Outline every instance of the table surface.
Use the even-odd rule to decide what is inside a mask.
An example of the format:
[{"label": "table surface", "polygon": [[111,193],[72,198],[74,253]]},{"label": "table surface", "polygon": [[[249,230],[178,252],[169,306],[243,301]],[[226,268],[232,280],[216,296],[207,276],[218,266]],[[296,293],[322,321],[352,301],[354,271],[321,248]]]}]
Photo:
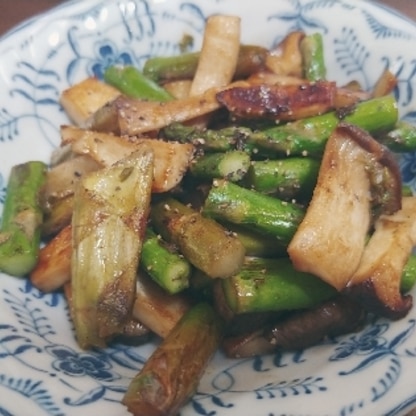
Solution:
[{"label": "table surface", "polygon": [[[17,0],[9,1],[1,0],[0,27],[0,36],[15,25],[30,17],[45,11],[63,2],[58,0]],[[380,2],[398,10],[409,17],[416,20],[416,2],[413,0],[380,0]],[[416,409],[410,413],[406,416],[416,416]]]}]

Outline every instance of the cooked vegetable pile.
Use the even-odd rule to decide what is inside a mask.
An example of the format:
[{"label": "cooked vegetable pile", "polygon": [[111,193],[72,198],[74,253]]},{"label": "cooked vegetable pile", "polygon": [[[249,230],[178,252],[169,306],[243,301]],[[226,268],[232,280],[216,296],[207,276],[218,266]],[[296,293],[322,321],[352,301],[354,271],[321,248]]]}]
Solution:
[{"label": "cooked vegetable pile", "polygon": [[143,343],[154,333],[163,340],[127,389],[122,403],[137,416],[175,415],[194,393],[211,356],[219,349],[234,358],[305,348],[325,339],[360,329],[369,313],[395,320],[405,317],[412,306],[410,291],[416,279],[416,257],[411,253],[416,241],[416,197],[407,194],[403,188],[395,153],[416,150],[416,128],[399,119],[393,91],[398,80],[386,69],[372,90],[366,92],[353,80],[345,86],[327,79],[322,35],[291,32],[273,49],[240,44],[240,19],[235,16],[216,15],[207,20],[201,51],[174,56],[150,58],[141,70],[133,67],[107,67],[103,81],[90,77],[62,92],[61,103],[72,123],[61,127],[61,145],[53,153],[50,165],[31,160],[11,170],[0,234],[0,270],[14,276],[29,276],[33,285],[45,292],[64,290],[69,306],[80,348],[103,347],[118,336],[138,338]]}]

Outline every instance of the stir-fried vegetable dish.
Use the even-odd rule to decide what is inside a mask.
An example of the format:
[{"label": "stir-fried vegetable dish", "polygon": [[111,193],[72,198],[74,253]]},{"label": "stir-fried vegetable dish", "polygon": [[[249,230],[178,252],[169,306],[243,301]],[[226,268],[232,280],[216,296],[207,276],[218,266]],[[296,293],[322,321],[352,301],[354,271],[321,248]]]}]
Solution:
[{"label": "stir-fried vegetable dish", "polygon": [[28,276],[34,286],[45,292],[64,291],[80,348],[104,347],[119,335],[146,342],[153,333],[162,341],[126,390],[122,403],[136,416],[175,415],[194,393],[210,359],[219,348],[230,359],[306,348],[327,338],[361,329],[370,314],[394,320],[405,317],[412,306],[411,290],[416,278],[416,259],[412,252],[416,239],[416,198],[403,190],[396,153],[416,150],[416,127],[400,120],[393,92],[398,80],[386,69],[369,92],[352,80],[347,86],[328,79],[322,35],[291,32],[273,49],[240,43],[240,18],[218,14],[207,20],[201,51],[172,56],[149,58],[143,68],[108,66],[103,80],[90,77],[62,91],[61,102],[70,122],[60,127],[61,145],[54,151],[49,165],[32,160],[11,169],[0,233],[0,270],[13,276]]}]

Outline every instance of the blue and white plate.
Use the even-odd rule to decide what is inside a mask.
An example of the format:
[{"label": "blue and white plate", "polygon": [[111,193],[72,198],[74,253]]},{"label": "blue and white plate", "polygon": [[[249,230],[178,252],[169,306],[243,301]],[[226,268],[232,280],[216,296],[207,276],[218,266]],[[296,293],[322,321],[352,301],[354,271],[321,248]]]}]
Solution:
[{"label": "blue and white plate", "polygon": [[[19,26],[0,39],[0,205],[4,202],[8,172],[12,165],[32,159],[49,160],[50,153],[59,142],[59,125],[68,122],[59,104],[59,95],[64,88],[90,75],[101,76],[105,66],[116,63],[132,63],[140,67],[149,55],[176,54],[184,33],[194,36],[194,49],[199,49],[206,17],[213,13],[239,14],[242,18],[243,42],[272,46],[291,30],[319,31],[324,34],[329,73],[327,77],[343,83],[355,79],[368,89],[388,66],[400,80],[395,92],[403,117],[416,122],[416,27],[414,23],[382,6],[362,0],[188,0],[79,0],[66,3],[50,12]],[[416,405],[416,308],[406,318],[394,323],[382,319],[374,321],[358,333],[347,335],[299,353],[288,353],[241,360],[228,360],[218,354],[209,366],[196,394],[180,415],[239,416],[401,415]],[[124,345],[114,345],[102,351],[82,351],[76,344],[65,301],[60,294],[42,294],[26,281],[2,275],[0,279],[0,415],[103,416],[128,416],[120,402],[129,380],[138,370],[154,348],[152,344],[138,348]],[[406,155],[402,160],[403,179],[415,190],[415,155]]]}]

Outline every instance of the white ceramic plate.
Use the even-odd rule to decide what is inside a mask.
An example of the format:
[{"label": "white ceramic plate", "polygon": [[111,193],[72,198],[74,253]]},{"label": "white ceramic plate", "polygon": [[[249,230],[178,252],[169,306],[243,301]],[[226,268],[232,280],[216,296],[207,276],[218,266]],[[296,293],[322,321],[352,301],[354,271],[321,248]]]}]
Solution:
[{"label": "white ceramic plate", "polygon": [[[291,30],[319,31],[324,34],[330,78],[342,83],[355,78],[369,89],[385,67],[389,66],[400,80],[395,92],[403,116],[415,121],[416,26],[408,20],[378,5],[359,0],[255,0],[90,0],[69,2],[46,14],[21,25],[0,39],[0,203],[4,201],[8,173],[11,165],[33,159],[48,160],[51,151],[59,142],[58,126],[67,121],[58,103],[59,94],[62,89],[88,75],[101,75],[105,66],[115,63],[132,63],[140,66],[149,55],[172,54],[178,51],[178,44],[185,32],[195,38],[195,49],[199,48],[205,18],[215,12],[238,14],[242,17],[243,41],[270,46]],[[300,353],[289,353],[243,360],[227,360],[218,354],[208,369],[192,402],[182,411],[182,415],[238,416],[245,415],[267,416],[290,415],[399,415],[416,405],[416,390],[414,386],[416,363],[415,309],[403,320],[393,323],[383,320],[376,320],[359,333],[348,335]],[[153,345],[138,348],[116,344],[103,351],[81,351],[75,343],[66,305],[60,294],[41,294],[26,281],[2,275],[0,281],[0,415],[78,415],[122,416],[128,414],[119,402],[129,381],[152,351]],[[414,155],[408,155],[401,161],[404,180],[415,190]]]}]

